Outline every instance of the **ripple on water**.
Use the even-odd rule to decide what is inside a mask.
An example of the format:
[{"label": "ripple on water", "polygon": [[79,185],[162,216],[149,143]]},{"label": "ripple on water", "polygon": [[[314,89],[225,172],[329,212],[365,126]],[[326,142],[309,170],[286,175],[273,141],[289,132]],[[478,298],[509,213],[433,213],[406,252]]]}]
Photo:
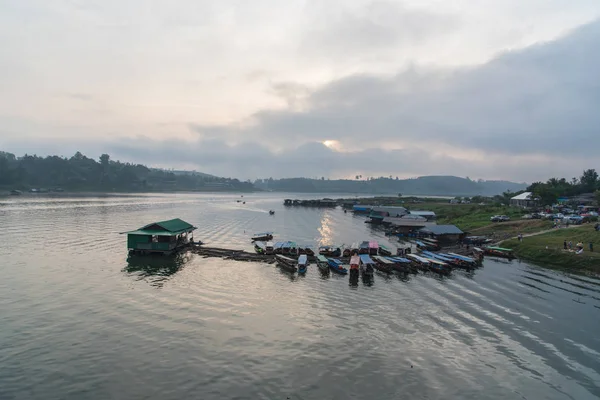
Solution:
[{"label": "ripple on water", "polygon": [[221,399],[428,398],[508,398],[589,399],[600,396],[600,342],[596,335],[600,313],[599,279],[566,276],[524,264],[487,261],[485,267],[470,273],[456,270],[449,279],[430,274],[375,276],[372,285],[349,286],[348,277],[321,274],[313,264],[305,277],[292,276],[273,265],[219,260],[190,255],[173,259],[126,259],[123,232],[151,221],[179,217],[199,225],[194,237],[215,245],[252,250],[249,235],[254,231],[275,230],[278,239],[289,239],[304,244],[349,244],[371,238],[395,247],[381,231],[364,224],[364,219],[342,211],[282,207],[280,194],[245,194],[246,206],[236,202],[240,195],[184,194],[73,199],[13,199],[0,203],[0,221],[6,234],[0,255],[3,278],[0,282],[0,366],[0,393],[19,399],[188,398]]}]

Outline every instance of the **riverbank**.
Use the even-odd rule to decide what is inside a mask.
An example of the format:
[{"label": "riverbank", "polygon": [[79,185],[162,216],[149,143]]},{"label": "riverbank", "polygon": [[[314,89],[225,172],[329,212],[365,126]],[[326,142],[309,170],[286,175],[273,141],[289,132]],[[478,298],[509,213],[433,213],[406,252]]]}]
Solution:
[{"label": "riverbank", "polygon": [[[485,236],[504,247],[513,249],[515,254],[519,258],[545,267],[579,273],[600,275],[600,232],[595,232],[593,223],[577,226],[572,226],[567,229],[552,229],[553,222],[548,220],[534,219],[523,219],[524,212],[521,208],[483,204],[453,204],[442,202],[438,199],[414,199],[383,197],[380,198],[358,199],[361,204],[375,203],[379,205],[393,205],[402,206],[414,211],[419,210],[435,211],[438,224],[451,224],[455,225],[472,236]],[[583,254],[578,255],[571,251],[565,251],[562,246],[565,240],[574,244],[581,242],[585,245]],[[510,217],[510,221],[493,223],[489,221],[492,215],[506,215]],[[589,242],[594,244],[596,252],[589,252]],[[519,242],[516,238],[520,233],[525,236],[523,242]]]},{"label": "riverbank", "polygon": [[[595,231],[593,224],[587,224],[566,229],[560,229],[525,237],[521,243],[515,238],[502,241],[502,247],[512,248],[517,256],[524,260],[555,269],[566,270],[570,272],[589,273],[600,276],[600,232]],[[577,254],[572,250],[564,250],[564,240],[573,242],[573,246],[580,242],[585,246],[583,254]],[[589,248],[591,242],[594,246],[594,251],[590,253]]]}]

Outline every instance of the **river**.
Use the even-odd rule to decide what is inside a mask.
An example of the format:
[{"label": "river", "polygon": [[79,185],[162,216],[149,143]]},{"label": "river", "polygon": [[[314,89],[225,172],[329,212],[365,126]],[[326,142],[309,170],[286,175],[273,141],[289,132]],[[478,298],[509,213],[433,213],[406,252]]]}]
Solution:
[{"label": "river", "polygon": [[472,273],[456,270],[449,279],[421,273],[407,277],[376,275],[372,286],[350,287],[347,277],[333,275],[324,279],[313,264],[305,277],[292,277],[272,265],[208,259],[189,254],[172,259],[127,262],[126,238],[118,233],[155,221],[179,217],[198,226],[195,237],[215,246],[251,249],[249,233],[272,229],[278,238],[309,244],[350,243],[371,238],[386,244],[386,238],[358,217],[338,209],[284,208],[281,194],[197,194],[145,195],[90,197],[25,197],[0,199],[1,246],[0,251],[0,399],[292,399],[592,399],[600,397],[600,279],[572,276],[521,263],[486,260],[484,266]]}]

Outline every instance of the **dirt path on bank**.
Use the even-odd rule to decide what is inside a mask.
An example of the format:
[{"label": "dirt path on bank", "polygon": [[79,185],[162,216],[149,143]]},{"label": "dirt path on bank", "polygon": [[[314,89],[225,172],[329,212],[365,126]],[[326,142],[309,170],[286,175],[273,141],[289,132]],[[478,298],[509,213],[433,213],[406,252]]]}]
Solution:
[{"label": "dirt path on bank", "polygon": [[[573,229],[584,227],[586,226],[586,224],[582,224],[580,225],[573,225],[565,226],[558,228],[553,228],[541,231],[525,234],[523,234],[523,238],[541,235],[546,233],[553,232],[558,230]],[[505,241],[513,239],[518,239],[518,234],[517,236],[506,238],[499,241],[495,243],[495,245],[499,245]]]}]

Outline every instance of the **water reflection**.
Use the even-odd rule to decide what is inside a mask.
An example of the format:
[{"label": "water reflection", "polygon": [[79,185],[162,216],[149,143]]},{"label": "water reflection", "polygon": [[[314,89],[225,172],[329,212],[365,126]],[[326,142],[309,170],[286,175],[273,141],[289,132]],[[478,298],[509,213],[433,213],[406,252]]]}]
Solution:
[{"label": "water reflection", "polygon": [[129,274],[138,276],[140,280],[151,278],[152,286],[162,287],[165,281],[170,277],[181,270],[194,256],[190,253],[181,253],[171,257],[167,256],[158,257],[154,256],[141,256],[137,255],[127,257],[127,266],[122,270]]},{"label": "water reflection", "polygon": [[351,270],[349,276],[349,285],[354,288],[358,287],[359,277],[359,271],[355,269],[356,270]]},{"label": "water reflection", "polygon": [[293,281],[297,280],[298,276],[297,274],[286,269],[276,264],[276,267],[279,272],[281,275],[287,277],[290,281],[294,282]]},{"label": "water reflection", "polygon": [[372,287],[374,283],[374,277],[371,275],[363,275],[362,279],[363,285],[364,286],[368,287]]},{"label": "water reflection", "polygon": [[332,245],[333,236],[333,232],[331,226],[332,221],[330,216],[326,211],[321,218],[321,225],[318,229],[321,236],[321,238],[319,242],[319,246],[328,245]]}]

